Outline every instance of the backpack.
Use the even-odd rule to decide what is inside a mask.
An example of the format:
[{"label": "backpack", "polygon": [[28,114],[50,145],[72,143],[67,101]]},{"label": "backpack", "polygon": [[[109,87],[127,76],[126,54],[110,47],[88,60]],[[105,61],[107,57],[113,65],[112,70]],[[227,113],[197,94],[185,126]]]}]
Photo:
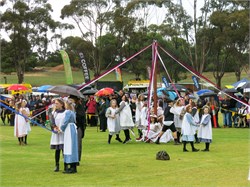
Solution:
[{"label": "backpack", "polygon": [[166,151],[162,150],[163,151],[159,151],[156,155],[156,160],[170,160],[170,156],[169,155]]}]

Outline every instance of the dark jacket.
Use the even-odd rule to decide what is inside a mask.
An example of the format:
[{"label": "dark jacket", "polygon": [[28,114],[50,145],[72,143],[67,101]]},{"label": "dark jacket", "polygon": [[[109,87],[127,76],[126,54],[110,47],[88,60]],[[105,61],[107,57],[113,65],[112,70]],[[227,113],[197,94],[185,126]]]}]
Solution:
[{"label": "dark jacket", "polygon": [[171,107],[169,105],[165,108],[164,113],[164,121],[174,121],[174,114],[170,112]]}]

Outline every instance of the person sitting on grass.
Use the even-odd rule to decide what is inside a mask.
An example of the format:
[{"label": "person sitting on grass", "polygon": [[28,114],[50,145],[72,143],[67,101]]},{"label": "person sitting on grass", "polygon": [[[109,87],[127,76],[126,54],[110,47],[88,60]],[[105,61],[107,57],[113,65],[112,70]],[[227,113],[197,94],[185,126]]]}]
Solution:
[{"label": "person sitting on grass", "polygon": [[157,116],[153,114],[151,114],[150,117],[150,127],[149,131],[146,129],[142,130],[143,135],[143,139],[146,139],[145,143],[152,143],[156,141],[158,136],[161,131],[161,124],[157,122]]}]

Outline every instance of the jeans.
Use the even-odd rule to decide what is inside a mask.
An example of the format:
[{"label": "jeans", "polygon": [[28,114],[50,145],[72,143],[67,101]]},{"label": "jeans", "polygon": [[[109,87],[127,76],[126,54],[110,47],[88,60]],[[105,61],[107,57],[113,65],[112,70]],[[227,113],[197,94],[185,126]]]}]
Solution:
[{"label": "jeans", "polygon": [[232,127],[232,118],[231,120],[232,116],[232,112],[225,111],[223,114],[223,123],[225,126]]}]

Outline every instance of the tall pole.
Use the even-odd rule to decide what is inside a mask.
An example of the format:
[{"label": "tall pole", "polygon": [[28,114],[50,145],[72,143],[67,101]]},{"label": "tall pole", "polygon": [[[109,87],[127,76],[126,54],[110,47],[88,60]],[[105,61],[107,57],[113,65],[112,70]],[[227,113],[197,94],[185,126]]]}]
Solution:
[{"label": "tall pole", "polygon": [[157,69],[158,71],[157,64],[157,56],[156,58],[157,52],[157,41],[155,41],[154,50],[153,52],[155,61],[154,63],[155,69],[153,80],[153,90],[154,94],[153,96],[154,102],[154,106],[153,104],[154,108],[154,114],[157,115],[157,99],[158,101],[157,94]]}]

